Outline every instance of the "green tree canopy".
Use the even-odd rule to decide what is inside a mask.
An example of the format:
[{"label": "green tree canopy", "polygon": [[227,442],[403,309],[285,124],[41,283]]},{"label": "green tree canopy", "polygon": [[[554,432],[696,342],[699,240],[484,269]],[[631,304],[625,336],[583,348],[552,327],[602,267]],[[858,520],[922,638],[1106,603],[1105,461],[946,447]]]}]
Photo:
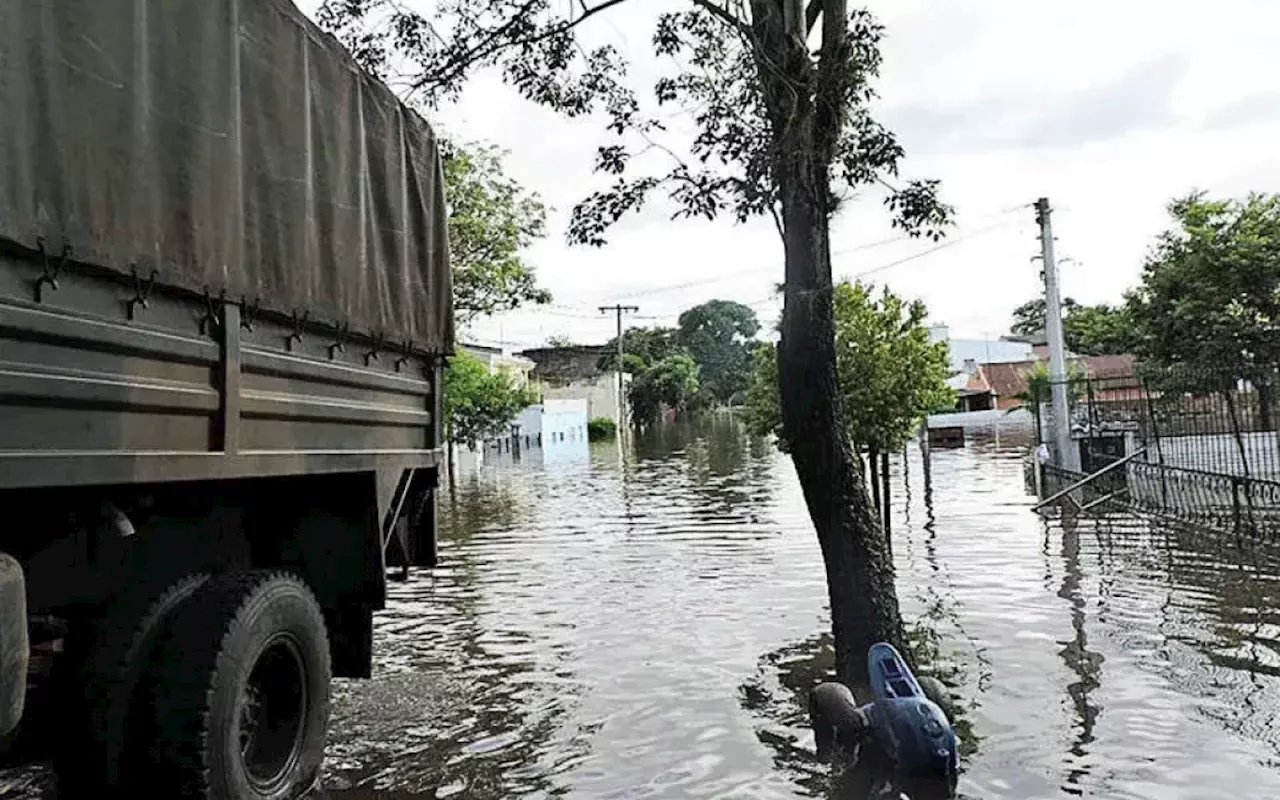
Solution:
[{"label": "green tree canopy", "polygon": [[[1063,302],[1063,341],[1069,351],[1083,355],[1132,353],[1137,343],[1137,335],[1126,307],[1106,304],[1083,305],[1067,297]],[[1015,309],[1010,332],[1016,336],[1035,337],[1043,336],[1045,331],[1045,300],[1037,297]]]},{"label": "green tree canopy", "polygon": [[1168,209],[1175,226],[1160,235],[1144,265],[1141,285],[1129,295],[1127,309],[1140,335],[1137,352],[1148,366],[1158,367],[1165,376],[1185,376],[1194,382],[1208,375],[1219,375],[1226,386],[1238,377],[1248,377],[1261,366],[1270,367],[1280,361],[1280,195],[1251,194],[1245,199],[1211,200],[1201,191],[1173,201]]},{"label": "green tree canopy", "polygon": [[[1033,337],[1042,336],[1046,329],[1046,302],[1041,295],[1019,306],[1013,311],[1010,333],[1016,336],[1027,337]],[[1064,315],[1079,304],[1073,299],[1068,297],[1062,300],[1062,304]]]},{"label": "green tree canopy", "polygon": [[1082,355],[1132,354],[1138,345],[1138,336],[1134,324],[1126,307],[1106,304],[1076,306],[1067,311],[1063,323],[1065,344],[1070,351]]},{"label": "green tree canopy", "polygon": [[699,367],[699,377],[703,388],[717,403],[726,404],[748,386],[754,338],[760,330],[758,318],[750,307],[733,301],[713,300],[686,310],[680,315],[678,341],[687,350]]},{"label": "green tree canopy", "polygon": [[[792,456],[822,549],[828,579],[838,673],[847,680],[866,680],[866,648],[878,641],[902,642],[903,632],[888,548],[859,475],[858,461],[843,440],[835,372],[830,221],[844,199],[868,189],[880,192],[893,224],[914,236],[942,237],[953,211],[939,200],[936,180],[902,180],[903,146],[874,116],[882,27],[867,10],[850,9],[848,0],[701,0],[663,4],[635,0],[627,6],[654,10],[653,50],[663,68],[647,93],[637,92],[627,77],[627,63],[612,46],[585,48],[577,35],[578,27],[623,5],[627,0],[441,0],[424,11],[395,0],[324,0],[318,14],[321,23],[338,34],[363,65],[384,76],[392,68],[412,98],[432,106],[457,95],[470,74],[493,67],[525,97],[576,117],[596,112],[613,137],[596,151],[595,166],[608,183],[574,206],[568,232],[570,242],[602,245],[609,227],[659,193],[680,218],[772,219],[781,237],[786,297],[778,358],[781,407],[793,445]],[[671,105],[683,108],[691,125],[665,126]]]},{"label": "green tree canopy", "polygon": [[634,375],[628,393],[633,425],[638,428],[649,427],[658,421],[664,406],[674,410],[678,416],[699,393],[699,377],[698,366],[691,356],[682,352],[669,355],[653,363],[638,374]]},{"label": "green tree canopy", "polygon": [[444,372],[442,405],[445,434],[448,441],[473,447],[485,440],[508,432],[511,423],[523,409],[537,402],[538,398],[529,390],[516,386],[510,376],[501,372],[491,374],[482,362],[465,352],[458,352],[450,360]]},{"label": "green tree canopy", "polygon": [[[932,342],[925,322],[928,312],[922,302],[907,302],[885,289],[877,296],[871,286],[844,281],[835,287],[837,381],[844,407],[845,434],[858,449],[885,452],[900,449],[920,421],[929,413],[954,406],[955,394],[945,383],[950,373],[946,342]],[[776,359],[770,346],[756,348],[753,375],[748,394],[747,420],[757,433],[783,433],[779,443],[788,447],[778,408]]]},{"label": "green tree canopy", "polygon": [[[630,328],[623,331],[623,345],[625,361],[624,370],[635,375],[669,356],[688,353],[680,341],[679,329],[655,326]],[[608,371],[616,370],[617,354],[617,337],[605,344],[606,351],[599,361],[600,369]]]},{"label": "green tree canopy", "polygon": [[525,259],[524,252],[531,244],[545,235],[546,209],[537,196],[506,175],[503,169],[503,151],[491,146],[441,141],[446,198],[449,205],[448,232],[453,274],[454,311],[459,324],[464,325],[479,317],[514,309],[525,303],[549,303],[552,295],[537,286],[534,271]]}]

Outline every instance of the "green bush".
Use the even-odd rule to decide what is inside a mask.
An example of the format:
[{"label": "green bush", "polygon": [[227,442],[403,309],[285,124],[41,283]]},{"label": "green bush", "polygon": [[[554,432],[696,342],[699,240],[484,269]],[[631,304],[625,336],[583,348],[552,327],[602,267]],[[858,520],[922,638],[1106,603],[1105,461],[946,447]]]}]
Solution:
[{"label": "green bush", "polygon": [[611,440],[616,437],[616,424],[614,420],[606,417],[599,417],[589,420],[587,428],[589,441],[593,442]]}]

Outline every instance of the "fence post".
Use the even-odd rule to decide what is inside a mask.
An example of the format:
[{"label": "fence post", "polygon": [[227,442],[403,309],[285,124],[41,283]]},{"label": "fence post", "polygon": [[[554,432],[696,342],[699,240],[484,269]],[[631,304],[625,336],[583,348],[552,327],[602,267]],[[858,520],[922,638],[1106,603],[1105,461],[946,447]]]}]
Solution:
[{"label": "fence post", "polygon": [[1240,500],[1241,478],[1236,474],[1231,476],[1233,510],[1233,532],[1238,535],[1240,534],[1241,520],[1241,508]]},{"label": "fence post", "polygon": [[1160,475],[1161,495],[1162,507],[1168,508],[1169,503],[1167,482],[1164,469],[1165,463],[1157,415],[1151,393],[1146,381],[1139,376],[1139,390],[1145,401],[1146,409],[1149,420],[1151,433],[1154,441],[1157,460],[1161,468],[1159,471]]}]

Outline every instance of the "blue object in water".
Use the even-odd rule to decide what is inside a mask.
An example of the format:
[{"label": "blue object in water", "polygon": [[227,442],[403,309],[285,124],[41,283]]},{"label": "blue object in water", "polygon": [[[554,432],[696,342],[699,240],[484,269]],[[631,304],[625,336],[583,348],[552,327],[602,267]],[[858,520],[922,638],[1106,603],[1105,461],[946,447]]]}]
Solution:
[{"label": "blue object in water", "polygon": [[941,708],[926,697],[911,671],[896,649],[888,643],[878,643],[871,647],[868,654],[870,685],[874,701],[862,708],[870,719],[872,734],[891,761],[897,775],[908,780],[944,781],[953,789],[958,777],[958,743],[954,731]]}]

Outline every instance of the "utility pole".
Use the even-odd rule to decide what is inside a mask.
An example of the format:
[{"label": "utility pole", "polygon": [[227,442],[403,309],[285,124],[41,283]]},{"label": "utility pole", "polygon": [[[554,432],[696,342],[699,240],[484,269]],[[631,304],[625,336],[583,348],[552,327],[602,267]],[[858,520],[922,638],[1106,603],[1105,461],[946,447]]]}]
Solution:
[{"label": "utility pole", "polygon": [[1045,326],[1048,343],[1053,422],[1052,433],[1060,467],[1073,472],[1080,472],[1079,452],[1074,448],[1070,432],[1070,405],[1062,322],[1061,299],[1051,223],[1051,211],[1048,198],[1039,198],[1035,204],[1037,221],[1040,227],[1041,254],[1045,287]]},{"label": "utility pole", "polygon": [[616,304],[612,306],[599,306],[600,313],[614,312],[616,316],[617,368],[618,379],[617,396],[617,417],[618,427],[617,434],[619,438],[625,437],[627,424],[626,415],[627,411],[626,406],[624,379],[623,375],[624,353],[623,327],[622,323],[623,313],[638,312],[638,306]]}]

